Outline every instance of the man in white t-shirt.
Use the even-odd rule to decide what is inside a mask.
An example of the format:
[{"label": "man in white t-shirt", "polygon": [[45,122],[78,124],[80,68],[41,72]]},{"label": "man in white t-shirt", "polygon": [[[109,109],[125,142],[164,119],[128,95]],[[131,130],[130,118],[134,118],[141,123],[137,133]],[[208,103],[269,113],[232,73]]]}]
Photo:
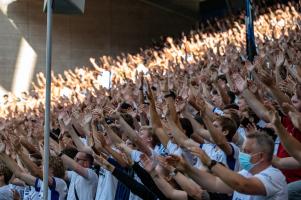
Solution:
[{"label": "man in white t-shirt", "polygon": [[193,148],[192,151],[195,155],[198,155],[204,164],[213,174],[198,170],[190,166],[187,166],[187,172],[194,180],[208,191],[229,194],[233,193],[233,200],[284,200],[288,199],[287,188],[287,184],[284,175],[277,169],[271,166],[273,156],[274,142],[270,137],[264,133],[248,134],[243,146],[244,153],[240,153],[241,165],[244,169],[238,173],[232,171],[215,161],[210,159],[208,155],[198,148]]},{"label": "man in white t-shirt", "polygon": [[76,156],[75,157],[75,161],[70,158],[67,156],[61,153],[59,155],[62,159],[64,163],[68,168],[69,169],[74,171],[68,171],[66,175],[67,175],[66,179],[70,181],[69,189],[67,197],[67,200],[94,200],[95,198],[97,187],[98,181],[98,177],[96,173],[91,169],[93,162],[93,158],[90,154],[83,152],[78,152]]}]

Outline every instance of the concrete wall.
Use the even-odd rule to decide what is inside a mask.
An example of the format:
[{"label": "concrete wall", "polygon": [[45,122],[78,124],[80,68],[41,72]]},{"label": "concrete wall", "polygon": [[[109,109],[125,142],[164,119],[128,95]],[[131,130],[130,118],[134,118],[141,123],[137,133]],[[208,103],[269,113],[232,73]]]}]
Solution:
[{"label": "concrete wall", "polygon": [[[55,15],[53,29],[53,68],[55,72],[62,72],[64,69],[73,68],[77,66],[89,65],[89,57],[98,57],[105,54],[110,55],[117,55],[123,52],[137,52],[140,47],[144,47],[151,44],[151,39],[157,39],[162,35],[178,35],[181,31],[186,31],[194,27],[194,22],[143,3],[138,0],[86,0],[86,10],[84,15],[74,16]],[[42,12],[43,0],[0,0],[0,91],[11,91],[18,93],[29,88],[31,80],[37,72],[44,71],[45,55],[46,15]]]}]

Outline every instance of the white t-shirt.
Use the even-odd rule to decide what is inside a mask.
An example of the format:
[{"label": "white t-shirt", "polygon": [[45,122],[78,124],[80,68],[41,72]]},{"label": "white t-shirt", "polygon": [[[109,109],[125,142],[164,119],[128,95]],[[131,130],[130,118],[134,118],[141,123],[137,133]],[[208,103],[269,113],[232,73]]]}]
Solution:
[{"label": "white t-shirt", "polygon": [[23,200],[40,200],[39,197],[39,192],[36,192],[35,188],[31,186],[26,186],[24,189]]},{"label": "white t-shirt", "polygon": [[76,199],[75,194],[75,188],[79,200],[94,200],[96,193],[98,182],[98,177],[96,173],[91,169],[87,168],[88,172],[88,178],[85,178],[73,171],[68,171],[67,174],[69,181],[70,179],[70,184],[68,193],[67,200],[74,200]]},{"label": "white t-shirt", "polygon": [[167,153],[171,155],[171,154],[181,156],[183,151],[182,152],[182,148],[178,146],[178,145],[174,143],[170,140],[169,140],[167,144],[167,148],[165,149],[167,149]]},{"label": "white t-shirt", "polygon": [[116,192],[118,181],[112,174],[111,172],[105,169],[100,168],[99,177],[96,195],[95,200],[114,200]]},{"label": "white t-shirt", "polygon": [[[50,189],[50,187],[48,187],[48,199],[55,200],[65,200],[65,199],[67,192],[67,186],[64,180],[59,178],[53,177],[53,185]],[[41,179],[37,178],[35,184],[35,189],[37,193],[38,191],[38,199],[43,199],[43,182]]]},{"label": "white t-shirt", "polygon": [[196,167],[199,166],[197,165],[199,161],[198,162],[198,157],[194,156],[190,153],[190,151],[183,149],[176,144],[169,140],[167,144],[167,152],[169,155],[173,155],[184,156],[187,161],[189,161],[190,164]]},{"label": "white t-shirt", "polygon": [[5,186],[0,187],[0,200],[13,200],[13,193],[9,185],[5,185]]},{"label": "white t-shirt", "polygon": [[[150,148],[152,155],[153,156],[165,155],[167,154],[166,149],[162,146],[164,145],[156,145],[153,150]],[[131,157],[132,161],[137,162],[141,161],[140,160],[140,157],[142,154],[143,153],[138,150],[132,150],[131,153]]]},{"label": "white t-shirt", "polygon": [[228,143],[231,145],[233,152],[233,156],[227,156],[224,151],[219,148],[216,144],[208,143],[204,143],[206,144],[201,144],[201,147],[210,158],[217,161],[222,163],[230,169],[234,171],[239,171],[240,166],[239,161],[239,148],[233,143]]},{"label": "white t-shirt", "polygon": [[[234,192],[232,200],[287,200],[288,198],[287,185],[286,180],[284,176],[281,171],[271,166],[253,176],[259,179],[263,184],[265,188],[267,195],[265,196],[253,195],[249,195],[243,194],[236,192]],[[253,175],[247,171],[243,170],[238,173],[246,177],[252,177]]]}]

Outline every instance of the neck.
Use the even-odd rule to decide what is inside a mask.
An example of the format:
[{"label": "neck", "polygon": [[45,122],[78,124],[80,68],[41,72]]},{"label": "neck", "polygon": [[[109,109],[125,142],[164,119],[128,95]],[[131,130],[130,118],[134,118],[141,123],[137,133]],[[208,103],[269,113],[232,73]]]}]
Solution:
[{"label": "neck", "polygon": [[270,166],[271,166],[271,163],[266,161],[264,162],[259,164],[253,167],[249,172],[254,175],[255,174],[257,174],[264,170]]}]

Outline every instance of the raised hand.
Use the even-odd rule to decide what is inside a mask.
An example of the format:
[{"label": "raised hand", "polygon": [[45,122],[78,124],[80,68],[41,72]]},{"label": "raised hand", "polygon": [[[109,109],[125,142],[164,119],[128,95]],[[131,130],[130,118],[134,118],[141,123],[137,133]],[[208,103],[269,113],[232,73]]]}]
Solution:
[{"label": "raised hand", "polygon": [[244,80],[240,74],[236,73],[237,74],[233,74],[234,83],[239,92],[242,93],[246,88],[247,90],[247,81],[245,79]]},{"label": "raised hand", "polygon": [[174,155],[170,155],[166,157],[166,162],[170,165],[179,170],[183,172],[184,171],[186,170],[188,164],[186,162],[181,156]]},{"label": "raised hand", "polygon": [[143,165],[145,170],[150,173],[150,172],[154,171],[156,167],[158,162],[156,162],[152,159],[147,156],[146,154],[142,154],[140,157],[140,161],[141,161]]},{"label": "raised hand", "polygon": [[266,70],[260,70],[259,77],[262,82],[267,86],[274,86],[276,85],[276,81],[273,75],[272,71],[269,71],[269,72]]},{"label": "raised hand", "polygon": [[285,58],[283,53],[279,53],[276,57],[275,63],[276,69],[277,69],[283,65],[285,61]]},{"label": "raised hand", "polygon": [[189,147],[188,150],[194,155],[200,158],[203,164],[207,166],[209,166],[211,164],[211,160],[210,158],[201,148],[197,147]]}]

